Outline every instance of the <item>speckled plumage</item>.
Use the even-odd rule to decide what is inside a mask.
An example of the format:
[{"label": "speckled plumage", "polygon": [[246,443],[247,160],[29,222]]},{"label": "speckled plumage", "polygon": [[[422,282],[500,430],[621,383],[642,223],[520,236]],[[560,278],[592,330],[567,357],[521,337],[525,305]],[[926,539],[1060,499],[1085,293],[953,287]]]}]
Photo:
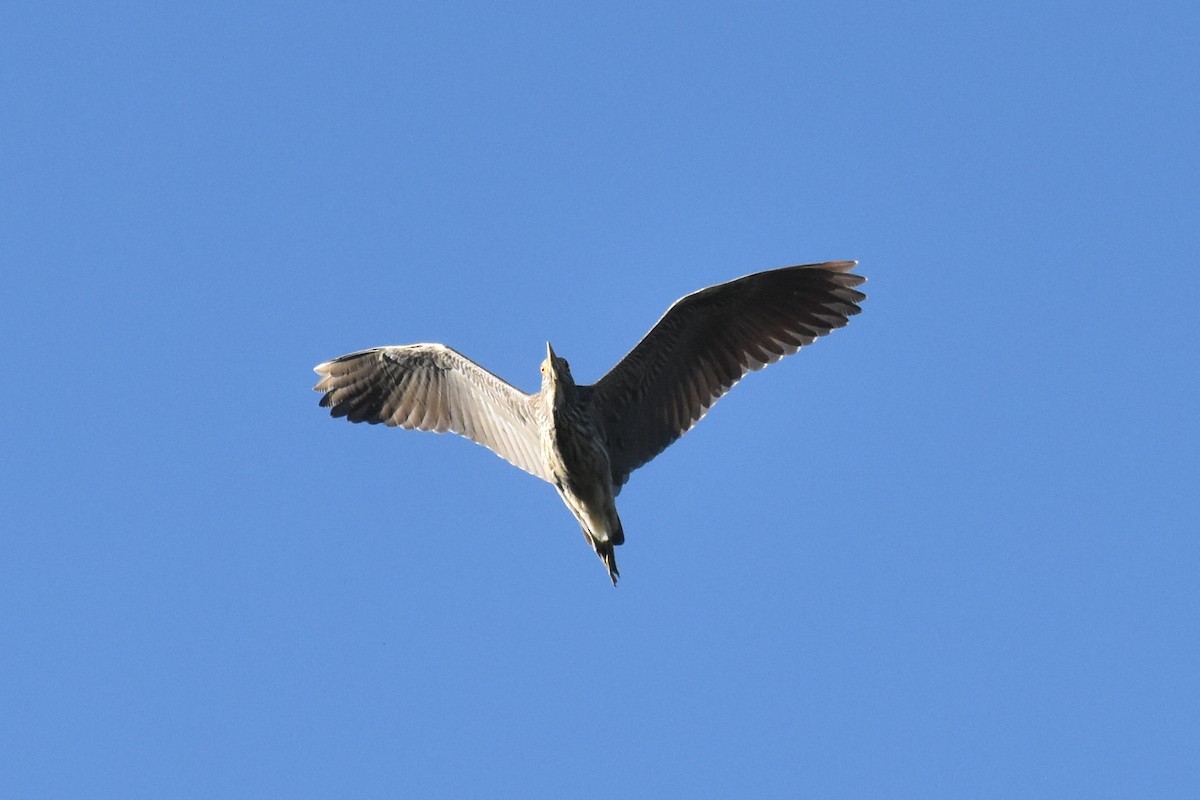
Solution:
[{"label": "speckled plumage", "polygon": [[540,392],[527,395],[443,344],[423,344],[371,348],[318,364],[320,403],[335,417],[421,430],[457,433],[487,447],[520,468],[555,485],[615,584],[618,576],[613,547],[625,541],[614,499],[632,472],[658,454],[704,417],[713,404],[746,374],[774,362],[848,322],[866,296],[854,289],[866,279],[850,272],[856,262],[848,261],[787,267],[753,274],[692,293],[674,303],[645,337],[595,385],[576,386],[567,363],[547,344]]}]

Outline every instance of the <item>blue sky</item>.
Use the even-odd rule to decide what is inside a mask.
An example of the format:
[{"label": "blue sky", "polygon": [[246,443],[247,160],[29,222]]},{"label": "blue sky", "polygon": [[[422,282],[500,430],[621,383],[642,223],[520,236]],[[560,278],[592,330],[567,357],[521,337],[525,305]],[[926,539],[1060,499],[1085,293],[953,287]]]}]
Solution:
[{"label": "blue sky", "polygon": [[[1198,226],[1197,10],[1190,4],[562,4],[58,4],[8,3],[0,13],[0,338],[9,384],[0,466],[0,796],[21,798],[140,797],[1194,797],[1200,789],[1200,654]],[[870,298],[849,327],[739,385],[696,429],[633,478],[622,494],[621,586],[614,590],[553,490],[464,440],[332,421],[315,403],[313,364],[365,346],[442,340],[529,391],[548,338],[582,381],[598,379],[681,294],[764,267],[856,258]]]}]

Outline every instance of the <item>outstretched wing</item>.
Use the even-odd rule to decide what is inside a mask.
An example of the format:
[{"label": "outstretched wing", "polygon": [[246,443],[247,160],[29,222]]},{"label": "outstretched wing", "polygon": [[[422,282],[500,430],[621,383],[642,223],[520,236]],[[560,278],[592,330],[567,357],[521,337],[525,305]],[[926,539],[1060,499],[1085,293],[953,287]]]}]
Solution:
[{"label": "outstretched wing", "polygon": [[452,349],[440,344],[418,344],[375,348],[348,354],[314,367],[321,378],[313,389],[324,393],[319,405],[329,408],[333,417],[345,417],[352,422],[363,422],[436,432],[452,431],[486,447],[514,465],[538,477],[549,481],[543,462],[533,399]]},{"label": "outstretched wing", "polygon": [[645,337],[591,389],[592,404],[607,436],[614,487],[622,486],[632,471],[650,460],[686,432],[707,413],[708,409],[747,373],[774,362],[848,322],[866,296],[854,289],[866,279],[849,272],[857,262],[846,261],[794,266],[757,273],[693,293],[675,302]]}]

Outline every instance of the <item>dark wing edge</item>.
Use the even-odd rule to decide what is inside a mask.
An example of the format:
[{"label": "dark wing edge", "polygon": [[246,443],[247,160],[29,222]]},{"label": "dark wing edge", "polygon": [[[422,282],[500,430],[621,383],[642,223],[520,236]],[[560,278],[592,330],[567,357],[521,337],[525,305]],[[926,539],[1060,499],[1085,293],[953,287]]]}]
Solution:
[{"label": "dark wing edge", "polygon": [[313,370],[321,377],[313,389],[324,394],[319,403],[336,418],[434,432],[453,432],[484,446],[521,469],[547,481],[532,398],[447,346],[436,343],[374,348],[351,353],[317,365]]},{"label": "dark wing edge", "polygon": [[856,289],[866,278],[851,273],[855,260],[793,266],[757,273],[697,291],[675,302],[644,338],[590,390],[593,407],[607,435],[614,488],[624,484],[632,471],[649,461],[695,425],[717,401],[745,375],[777,361],[849,322],[867,296]]}]

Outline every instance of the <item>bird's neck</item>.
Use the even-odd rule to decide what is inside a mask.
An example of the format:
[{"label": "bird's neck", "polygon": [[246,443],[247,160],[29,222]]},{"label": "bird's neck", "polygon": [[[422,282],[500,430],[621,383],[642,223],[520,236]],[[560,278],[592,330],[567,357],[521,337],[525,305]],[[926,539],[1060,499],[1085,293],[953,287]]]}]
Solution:
[{"label": "bird's neck", "polygon": [[550,391],[550,406],[557,422],[567,414],[567,410],[577,401],[577,388],[574,384],[560,381]]}]

